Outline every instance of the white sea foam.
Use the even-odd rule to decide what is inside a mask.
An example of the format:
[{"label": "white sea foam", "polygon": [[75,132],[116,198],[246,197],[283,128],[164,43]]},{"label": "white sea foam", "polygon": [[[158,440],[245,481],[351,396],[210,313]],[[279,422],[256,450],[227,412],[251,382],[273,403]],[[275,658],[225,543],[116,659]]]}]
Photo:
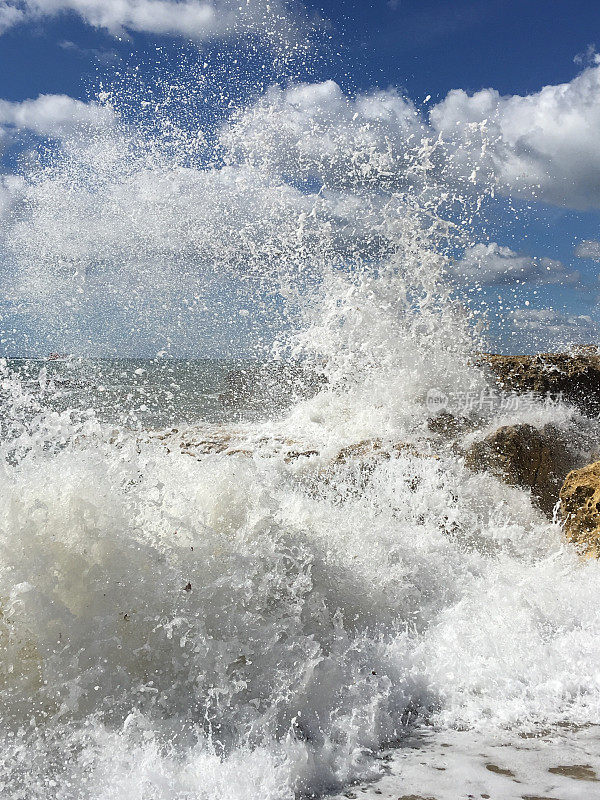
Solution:
[{"label": "white sea foam", "polygon": [[562,540],[561,531],[535,510],[525,492],[503,486],[490,476],[472,474],[455,458],[420,457],[409,450],[377,463],[365,474],[358,461],[335,465],[324,474],[322,458],[287,461],[264,444],[264,424],[256,431],[254,455],[209,454],[197,459],[168,450],[162,442],[104,430],[92,417],[76,422],[71,415],[34,413],[18,386],[5,379],[3,392],[20,408],[21,428],[5,438],[1,498],[2,541],[0,570],[2,587],[3,779],[5,796],[72,797],[182,797],[281,798],[347,784],[354,778],[377,774],[379,762],[368,756],[383,743],[405,736],[416,719],[451,728],[531,730],[540,725],[597,723],[600,713],[599,649],[600,613],[595,608],[599,564],[582,561]]}]

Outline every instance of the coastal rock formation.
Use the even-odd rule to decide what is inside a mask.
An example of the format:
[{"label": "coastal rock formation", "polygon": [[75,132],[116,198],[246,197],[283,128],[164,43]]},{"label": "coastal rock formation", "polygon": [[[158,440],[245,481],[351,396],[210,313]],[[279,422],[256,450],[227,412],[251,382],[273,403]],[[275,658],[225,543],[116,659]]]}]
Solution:
[{"label": "coastal rock formation", "polygon": [[372,440],[365,440],[342,448],[333,462],[335,464],[342,464],[352,461],[359,461],[363,462],[375,459],[389,459],[402,453],[406,453],[420,457],[435,457],[428,453],[423,453],[412,445],[407,443],[397,443],[391,444],[382,442],[379,438]]},{"label": "coastal rock formation", "polygon": [[600,553],[600,462],[596,462],[580,469],[574,470],[568,474],[560,491],[560,516],[563,522],[566,536],[590,556],[598,557]]},{"label": "coastal rock formation", "polygon": [[577,406],[583,413],[595,415],[600,413],[600,355],[598,349],[593,346],[579,347],[574,353],[542,353],[534,355],[512,355],[482,354],[477,358],[482,364],[487,365],[503,390],[520,394],[532,393],[539,396],[562,397],[567,401]]},{"label": "coastal rock formation", "polygon": [[487,470],[510,485],[520,486],[529,489],[542,511],[551,517],[555,505],[558,500],[560,488],[566,474],[575,466],[573,458],[557,430],[552,425],[540,430],[528,424],[521,424],[501,427],[481,441],[475,442],[465,454],[465,464],[475,471]]},{"label": "coastal rock formation", "polygon": [[435,434],[437,434],[446,439],[453,439],[473,429],[477,424],[475,420],[465,416],[459,416],[448,411],[444,410],[434,416],[429,418],[427,422],[428,430]]},{"label": "coastal rock formation", "polygon": [[200,459],[207,455],[220,454],[228,456],[241,455],[249,456],[258,455],[262,457],[280,457],[287,464],[306,458],[316,457],[322,459],[320,469],[339,466],[350,463],[373,467],[378,461],[387,460],[405,454],[429,458],[439,457],[429,452],[423,452],[409,443],[395,443],[385,442],[380,439],[368,439],[345,446],[335,454],[306,442],[276,436],[268,437],[249,438],[242,428],[225,430],[206,426],[179,431],[175,428],[149,437],[162,442],[170,452],[178,450],[184,454]]}]

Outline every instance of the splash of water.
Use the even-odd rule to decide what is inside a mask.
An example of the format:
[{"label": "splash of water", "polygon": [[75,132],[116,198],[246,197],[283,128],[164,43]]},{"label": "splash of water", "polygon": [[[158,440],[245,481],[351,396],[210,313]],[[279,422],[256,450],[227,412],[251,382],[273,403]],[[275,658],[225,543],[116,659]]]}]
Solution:
[{"label": "splash of water", "polygon": [[[374,755],[383,743],[400,739],[413,721],[441,726],[532,728],[541,723],[599,723],[597,563],[582,563],[562,542],[559,527],[544,520],[525,493],[468,471],[452,450],[436,457],[423,397],[429,388],[468,392],[486,386],[470,355],[481,343],[445,275],[454,251],[466,242],[480,199],[444,178],[447,156],[442,142],[428,140],[407,101],[348,100],[330,83],[273,89],[209,132],[169,116],[170,103],[149,100],[152,126],[129,117],[109,91],[98,96],[112,120],[100,134],[72,137],[24,176],[7,237],[15,267],[15,287],[42,329],[76,345],[104,328],[100,343],[124,343],[143,315],[151,347],[178,345],[202,334],[213,304],[226,319],[250,306],[281,307],[274,323],[253,329],[255,352],[303,360],[327,379],[326,387],[276,418],[243,427],[238,453],[208,452],[196,460],[152,437],[100,423],[94,413],[49,411],[4,366],[0,528],[0,671],[3,695],[1,780],[5,797],[286,799],[303,792],[319,792],[380,771]],[[411,446],[369,463],[336,457],[342,447],[367,439]],[[285,146],[299,122],[308,119],[295,155]],[[569,421],[573,412],[538,408],[529,413]],[[304,446],[304,456],[292,458],[273,443]],[[397,140],[389,140],[390,119],[402,122]],[[199,78],[190,102],[203,91]]]}]

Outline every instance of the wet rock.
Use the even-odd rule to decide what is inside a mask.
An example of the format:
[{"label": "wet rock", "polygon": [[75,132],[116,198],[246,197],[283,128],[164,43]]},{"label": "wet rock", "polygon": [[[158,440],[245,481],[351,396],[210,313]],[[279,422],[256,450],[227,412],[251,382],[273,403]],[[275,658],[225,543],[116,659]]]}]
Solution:
[{"label": "wet rock", "polygon": [[382,459],[389,459],[391,456],[389,451],[383,447],[381,440],[366,440],[352,444],[341,449],[333,462],[335,464],[343,464],[353,460],[358,460],[362,461],[374,458]]},{"label": "wet rock", "polygon": [[485,766],[487,770],[496,774],[501,775],[508,777],[514,778],[515,774],[509,769],[501,767],[492,763],[487,763]]},{"label": "wet rock", "polygon": [[199,460],[212,455],[255,457],[282,459],[285,464],[311,465],[321,477],[346,465],[354,465],[365,474],[373,471],[378,463],[405,455],[410,455],[422,458],[440,458],[436,454],[403,442],[395,443],[378,439],[368,439],[350,444],[342,448],[335,454],[306,442],[277,436],[256,438],[248,436],[242,428],[236,430],[231,428],[220,431],[214,428],[191,429],[181,432],[175,430],[148,437],[160,441],[170,452],[179,450],[183,454]]},{"label": "wet rock", "polygon": [[463,431],[462,420],[454,414],[446,410],[444,410],[427,420],[428,429],[432,432],[448,438],[453,438]]},{"label": "wet rock", "polygon": [[541,430],[527,424],[501,427],[481,441],[475,442],[465,454],[465,464],[475,471],[487,470],[506,483],[529,489],[542,511],[551,516],[558,500],[560,488],[565,476],[575,466],[574,459],[559,431],[550,424]]},{"label": "wet rock", "polygon": [[596,462],[580,469],[574,470],[568,474],[560,491],[560,516],[563,522],[566,537],[580,547],[583,552],[595,557],[600,556],[600,462]]},{"label": "wet rock", "polygon": [[567,765],[565,766],[550,767],[548,770],[549,773],[571,778],[577,780],[591,782],[600,782],[593,768],[589,765]]},{"label": "wet rock", "polygon": [[469,416],[459,415],[445,410],[427,420],[427,426],[429,431],[440,436],[444,440],[452,440],[457,438],[474,429],[477,425],[477,420]]},{"label": "wet rock", "polygon": [[401,454],[407,454],[416,456],[422,458],[439,458],[435,455],[430,453],[423,452],[410,443],[397,443],[391,444],[385,443],[378,439],[365,440],[348,446],[339,451],[338,455],[333,460],[332,464],[344,464],[352,461],[356,461],[362,463],[370,463],[374,460],[388,460]]},{"label": "wet rock", "polygon": [[592,346],[578,347],[571,353],[543,353],[532,355],[511,355],[481,354],[477,360],[488,367],[501,388],[505,391],[519,394],[530,393],[541,397],[562,398],[576,406],[584,413],[593,416],[600,413],[600,355],[597,347]]},{"label": "wet rock", "polygon": [[307,449],[303,450],[290,450],[283,459],[287,463],[291,463],[300,459],[305,458],[311,458],[314,456],[320,456],[320,451],[313,449]]}]

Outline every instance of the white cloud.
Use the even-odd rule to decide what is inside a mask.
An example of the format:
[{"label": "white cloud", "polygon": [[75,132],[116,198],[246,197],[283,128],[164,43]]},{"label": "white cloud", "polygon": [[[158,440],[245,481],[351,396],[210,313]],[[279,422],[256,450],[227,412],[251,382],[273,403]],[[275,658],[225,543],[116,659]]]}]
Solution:
[{"label": "white cloud", "polygon": [[596,65],[600,64],[600,54],[596,52],[596,48],[594,44],[589,44],[585,50],[575,55],[574,60],[573,58],[574,63],[584,66]]},{"label": "white cloud", "polygon": [[[397,189],[417,183],[420,202],[423,187],[429,187],[425,210],[432,218],[445,191],[452,201],[458,166],[464,181],[470,181],[469,160],[478,149],[461,134],[447,147],[437,144],[437,129],[429,125],[409,102],[393,91],[375,91],[348,98],[335,82],[270,88],[261,100],[236,114],[221,130],[220,141],[224,167],[184,166],[164,146],[163,136],[119,125],[108,108],[52,94],[18,104],[0,100],[0,129],[29,132],[62,140],[58,151],[69,158],[48,159],[18,186],[4,188],[4,244],[19,276],[20,297],[42,297],[63,291],[76,310],[79,297],[93,295],[109,306],[119,297],[165,297],[185,285],[187,296],[201,295],[212,275],[234,270],[246,280],[281,273],[287,277],[347,263],[350,255],[366,261],[391,252],[414,284],[418,270],[432,275],[442,257],[423,258],[418,236],[411,240],[402,227],[411,225],[416,212],[407,213],[406,194]],[[532,257],[492,243],[472,245],[452,268],[461,282],[487,284],[503,283],[564,284],[577,280],[558,260]],[[590,338],[593,325],[588,318],[525,309],[515,314],[515,325],[531,336]],[[91,127],[93,136],[72,136]],[[52,303],[40,302],[40,308],[53,309]]]},{"label": "white cloud", "polygon": [[[422,181],[426,173],[438,187],[444,180],[445,164],[427,138],[427,128],[411,104],[392,91],[374,92],[349,99],[335,82],[304,84],[284,89],[272,86],[260,102],[240,112],[222,129],[220,141],[226,164],[222,169],[183,168],[160,156],[160,141],[146,140],[144,136],[121,128],[110,109],[64,96],[46,95],[19,104],[0,100],[0,130],[26,131],[67,141],[70,158],[26,184],[27,213],[11,225],[9,247],[22,249],[18,259],[34,272],[60,263],[63,273],[86,275],[99,261],[130,265],[133,271],[167,261],[183,271],[195,264],[242,265],[247,272],[278,260],[310,265],[322,258],[375,257],[397,246],[390,234],[390,216],[401,225],[406,211],[401,197],[393,207],[384,187],[394,191],[403,183]],[[566,284],[577,281],[578,273],[568,273],[560,261],[543,257],[532,257],[494,243],[471,246],[451,269],[460,282],[487,284],[515,283]],[[87,135],[74,137],[76,153],[68,141],[81,130]],[[295,184],[306,180],[302,192]]]},{"label": "white cloud", "polygon": [[534,284],[538,285],[555,284],[572,284],[578,280],[579,273],[567,273],[561,261],[544,257],[538,257],[520,254],[505,246],[493,242],[488,244],[477,244],[467,249],[461,259],[454,264],[453,273],[459,280],[469,283],[482,285],[501,284]]},{"label": "white cloud", "polygon": [[544,87],[540,92],[525,96],[502,96],[491,88],[470,95],[462,90],[451,91],[444,100],[431,108],[428,119],[417,112],[413,104],[392,90],[368,92],[349,98],[334,81],[293,86],[285,90],[274,86],[253,106],[240,113],[233,127],[227,126],[221,141],[234,159],[250,159],[262,168],[296,179],[317,179],[334,186],[367,185],[394,188],[406,181],[425,179],[432,186],[455,188],[457,183],[499,187],[501,191],[582,209],[600,207],[600,65],[585,70],[570,83]]},{"label": "white cloud", "polygon": [[[59,95],[46,95],[19,103],[0,101],[0,131],[30,131],[40,136],[64,139],[80,131],[103,131],[101,136],[80,137],[80,153],[71,162],[74,174],[49,173],[44,180],[44,198],[37,182],[30,189],[29,201],[41,220],[46,208],[51,208],[46,242],[56,238],[51,217],[58,208],[66,226],[80,231],[75,244],[95,255],[104,246],[112,257],[121,258],[120,249],[131,250],[129,238],[139,236],[139,253],[185,251],[197,258],[235,261],[237,257],[257,259],[268,252],[280,254],[286,250],[285,236],[295,237],[294,228],[303,214],[302,230],[308,237],[317,224],[329,225],[328,242],[338,253],[347,252],[350,245],[363,253],[376,254],[378,246],[390,246],[382,227],[386,201],[379,191],[421,181],[432,188],[436,199],[444,193],[444,180],[453,178],[454,165],[448,151],[435,145],[435,131],[426,125],[411,103],[392,91],[377,91],[348,98],[333,80],[320,83],[270,88],[259,102],[239,112],[221,131],[220,142],[226,166],[225,170],[186,170],[144,161],[143,136],[133,148],[138,154],[131,160],[131,139],[120,130],[109,108]],[[516,283],[567,284],[576,282],[578,273],[569,273],[559,261],[544,257],[532,257],[494,243],[472,245],[451,269],[462,282],[486,284]],[[91,190],[81,178],[90,170],[102,176]],[[197,242],[205,242],[206,253],[199,255]],[[149,143],[149,152],[155,152],[157,143]],[[295,185],[305,181],[303,192]],[[436,211],[433,200],[427,210]],[[55,242],[57,253],[63,244]]]},{"label": "white cloud", "polygon": [[525,96],[502,96],[494,89],[485,89],[470,96],[463,90],[452,90],[444,100],[431,110],[430,120],[434,130],[443,134],[455,146],[457,166],[463,170],[477,168],[482,179],[495,178],[504,190],[529,196],[535,195],[546,202],[582,209],[600,208],[600,66],[595,66],[585,70],[569,83],[547,86],[537,93]]},{"label": "white cloud", "polygon": [[584,240],[575,247],[575,255],[580,258],[589,259],[600,262],[600,242],[595,240]]},{"label": "white cloud", "polygon": [[512,315],[512,323],[517,330],[532,334],[536,337],[541,338],[551,346],[562,345],[573,343],[587,343],[596,340],[598,336],[598,323],[588,315],[579,315],[562,312],[552,308],[543,308],[539,309],[526,308],[515,310]]},{"label": "white cloud", "polygon": [[[392,90],[367,92],[349,99],[334,81],[298,85],[285,89],[273,87],[255,105],[239,114],[233,129],[228,125],[222,141],[230,157],[297,180],[321,179],[333,187],[367,184],[391,187],[423,177],[450,185],[459,180],[482,184],[496,183],[502,191],[580,209],[600,208],[600,65],[594,62],[568,83],[546,86],[532,95],[502,95],[489,87],[470,95],[460,88],[452,91],[425,116],[418,113],[412,103]],[[274,31],[291,22],[287,0],[136,0],[0,0],[0,31],[23,20],[70,11],[89,24],[119,34],[130,30],[203,39],[244,31]]]},{"label": "white cloud", "polygon": [[26,17],[24,11],[9,0],[0,0],[0,34],[4,33],[8,29],[24,21]]},{"label": "white cloud", "polygon": [[[223,143],[232,159],[250,160],[256,166],[297,179],[325,180],[332,186],[367,184],[391,187],[424,176],[450,185],[459,180],[482,184],[496,183],[502,191],[581,209],[600,208],[600,65],[594,64],[567,83],[546,86],[533,94],[501,96],[495,89],[484,89],[471,95],[460,89],[453,90],[425,116],[417,112],[413,104],[392,90],[372,91],[348,98],[334,81],[281,88],[272,86],[255,105],[244,110],[223,134]],[[202,39],[245,30],[275,30],[283,20],[291,20],[286,0],[212,0],[13,0],[0,0],[0,30],[23,19],[72,11],[89,24],[116,34],[134,30]]]},{"label": "white cloud", "polygon": [[18,102],[0,100],[0,133],[30,131],[39,136],[62,139],[79,131],[88,132],[105,128],[113,123],[114,119],[112,111],[95,103],[86,103],[64,95],[41,95],[37,98]]},{"label": "white cloud", "polygon": [[84,22],[95,27],[102,28],[115,35],[135,31],[186,37],[199,40],[226,35],[242,29],[267,31],[287,16],[284,0],[213,0],[209,2],[205,0],[4,0],[0,0],[0,32],[11,26],[30,19],[67,12],[77,13]]},{"label": "white cloud", "polygon": [[376,187],[397,186],[399,181],[418,177],[410,170],[423,165],[408,157],[410,153],[417,150],[428,131],[412,104],[393,91],[377,91],[348,98],[333,80],[320,83],[296,85],[284,90],[276,86],[271,87],[256,105],[242,111],[222,132],[221,142],[230,159],[250,163],[270,173],[282,175],[291,180],[318,180],[331,187],[339,188],[359,185]]},{"label": "white cloud", "polygon": [[[25,169],[22,191],[24,201],[1,227],[5,246],[29,286],[45,284],[60,289],[62,278],[76,288],[78,281],[89,281],[102,264],[110,264],[140,281],[168,283],[176,273],[202,276],[207,266],[233,269],[244,274],[297,269],[307,272],[318,262],[374,252],[378,245],[369,205],[341,190],[301,191],[276,175],[254,168],[250,160],[210,169],[182,166],[172,154],[161,132],[141,131],[121,124],[110,108],[62,96],[48,95],[19,103],[0,101],[0,129],[16,136],[26,131],[59,140],[42,168],[32,160],[30,169]],[[179,131],[181,150],[187,153],[197,147],[197,131]]]},{"label": "white cloud", "polygon": [[[139,338],[139,326],[155,327],[170,340],[178,341],[186,330],[194,347],[199,347],[196,334],[210,317],[216,332],[231,318],[233,306],[220,286],[226,281],[257,302],[253,318],[278,318],[282,305],[263,299],[282,289],[277,277],[307,284],[327,266],[344,263],[356,252],[370,249],[375,238],[368,209],[359,199],[345,192],[304,192],[245,163],[208,168],[181,165],[165,145],[161,134],[144,133],[117,122],[87,136],[65,137],[50,148],[50,157],[23,169],[23,177],[0,193],[0,241],[6,273],[2,280],[11,302],[22,304],[36,331],[50,331],[51,335],[87,330],[87,318],[100,320],[107,329],[91,334],[97,341]],[[43,113],[36,102],[20,109],[6,103],[0,119],[45,133],[57,131],[57,115]],[[188,133],[193,144],[198,131]]]},{"label": "white cloud", "polygon": [[536,308],[526,307],[514,309],[509,313],[498,313],[496,323],[497,327],[493,339],[492,347],[508,348],[509,352],[557,352],[566,351],[575,346],[598,343],[600,336],[600,325],[597,315],[571,313],[567,310],[548,307]]},{"label": "white cloud", "polygon": [[124,29],[134,31],[144,31],[161,34],[171,34],[202,38],[209,33],[216,32],[222,24],[228,24],[229,14],[218,15],[214,6],[210,3],[197,0],[183,0],[179,3],[168,0],[27,0],[27,5],[32,13],[47,14],[55,14],[64,11],[72,11],[80,15],[84,21],[95,27],[104,28],[115,34],[121,33]]}]

